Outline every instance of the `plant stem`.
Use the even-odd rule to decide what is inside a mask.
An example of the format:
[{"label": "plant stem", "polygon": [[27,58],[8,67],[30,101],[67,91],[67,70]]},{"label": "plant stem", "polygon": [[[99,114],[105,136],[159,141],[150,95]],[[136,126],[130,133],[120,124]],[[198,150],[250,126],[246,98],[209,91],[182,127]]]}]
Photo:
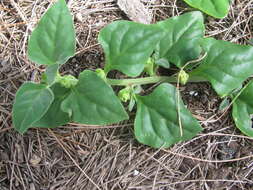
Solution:
[{"label": "plant stem", "polygon": [[[168,82],[173,83],[177,83],[177,77],[158,76],[157,76],[155,76],[151,77],[138,78],[132,79],[111,79],[107,78],[107,80],[108,84],[116,86],[132,86],[148,84],[157,83]],[[208,80],[202,79],[204,78],[198,77],[193,76],[189,78],[188,82],[205,82]]]}]

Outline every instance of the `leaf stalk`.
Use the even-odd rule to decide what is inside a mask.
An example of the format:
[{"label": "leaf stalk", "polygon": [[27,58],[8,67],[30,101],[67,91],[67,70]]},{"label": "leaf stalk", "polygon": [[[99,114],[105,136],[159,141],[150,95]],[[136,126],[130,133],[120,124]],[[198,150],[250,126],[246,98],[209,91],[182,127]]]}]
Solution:
[{"label": "leaf stalk", "polygon": [[[154,76],[152,77],[135,78],[131,79],[112,79],[108,78],[106,79],[107,83],[113,86],[132,86],[149,84],[156,83],[161,83],[166,82],[173,83],[177,83],[177,77],[171,76],[170,77],[166,76]],[[200,77],[192,76],[191,75],[188,81],[188,82],[192,83],[199,82],[206,82],[207,80]]]}]

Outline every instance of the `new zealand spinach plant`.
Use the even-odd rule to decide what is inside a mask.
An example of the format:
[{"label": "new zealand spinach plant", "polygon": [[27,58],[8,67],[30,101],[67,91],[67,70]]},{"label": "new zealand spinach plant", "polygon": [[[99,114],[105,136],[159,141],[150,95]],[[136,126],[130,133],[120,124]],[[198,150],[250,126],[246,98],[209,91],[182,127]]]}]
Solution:
[{"label": "new zealand spinach plant", "polygon": [[[178,142],[193,138],[202,129],[198,121],[194,118],[181,99],[178,88],[169,83],[184,85],[188,82],[209,81],[219,96],[223,98],[230,98],[233,106],[232,115],[238,128],[246,135],[253,136],[253,130],[251,126],[251,114],[253,114],[253,81],[249,81],[244,87],[238,90],[242,85],[253,73],[253,47],[245,45],[240,45],[204,37],[204,28],[203,17],[200,12],[191,12],[162,21],[155,24],[146,25],[129,21],[114,21],[101,30],[98,39],[105,53],[105,68],[94,71],[86,70],[80,73],[78,79],[70,75],[62,76],[58,71],[59,67],[75,54],[75,33],[72,18],[64,0],[58,0],[45,14],[32,34],[28,44],[28,55],[30,60],[40,65],[45,65],[46,69],[40,83],[27,82],[22,85],[17,92],[13,108],[13,121],[15,129],[23,134],[30,127],[52,128],[66,124],[71,121],[91,125],[106,125],[115,123],[128,119],[128,115],[120,101],[128,102],[128,110],[132,111],[136,103],[137,109],[134,125],[135,138],[141,143],[157,148],[162,147],[168,147]],[[171,76],[156,76],[157,67],[169,68],[172,63],[178,68],[178,73]],[[128,79],[110,79],[107,74],[112,70],[117,70],[126,75]],[[160,84],[149,94],[144,96],[140,86],[153,83]],[[111,86],[123,86],[117,97]],[[144,71],[149,77],[139,77]]]}]

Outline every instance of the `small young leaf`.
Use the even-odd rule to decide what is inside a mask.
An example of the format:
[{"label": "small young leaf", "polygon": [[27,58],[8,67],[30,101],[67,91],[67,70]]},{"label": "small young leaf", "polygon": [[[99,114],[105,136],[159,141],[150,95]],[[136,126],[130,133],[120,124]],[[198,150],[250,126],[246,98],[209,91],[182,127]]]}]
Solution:
[{"label": "small young leaf", "polygon": [[58,76],[56,82],[61,84],[63,87],[67,88],[71,88],[77,85],[78,81],[79,80],[74,77],[75,76],[69,75],[65,75],[63,76]]},{"label": "small young leaf", "polygon": [[55,82],[55,78],[56,78],[59,66],[58,64],[51,64],[53,65],[48,65],[45,72],[46,82],[49,86],[50,85],[54,83]]},{"label": "small young leaf", "polygon": [[230,102],[228,98],[227,97],[223,99],[219,106],[219,110],[223,110],[229,106]]},{"label": "small young leaf", "polygon": [[181,120],[182,122],[183,135],[181,137],[178,115],[177,95],[176,88],[169,84],[164,83],[157,87],[150,95],[146,96],[142,96],[136,95],[137,99],[137,112],[135,120],[135,136],[139,142],[156,148],[163,147],[168,147],[178,142],[190,139],[203,129],[201,127],[196,119],[192,117],[191,113],[186,109],[181,99],[179,103]]},{"label": "small young leaf", "polygon": [[199,66],[189,75],[192,76],[200,76],[205,78],[210,81],[213,87],[220,96],[223,97],[227,95],[234,89],[238,88],[249,76],[253,74],[253,47],[244,45],[234,44],[230,42],[222,41],[211,38],[207,38],[200,41],[203,47],[205,52],[207,52],[207,56],[201,61]]},{"label": "small young leaf", "polygon": [[54,99],[54,97],[53,93],[46,85],[31,83],[32,82],[27,82],[22,85],[17,92],[16,95],[13,107],[13,121],[15,129],[22,134],[27,131],[28,127],[29,128],[45,114],[50,106]]},{"label": "small young leaf", "polygon": [[156,72],[155,74],[156,70],[156,65],[154,63],[154,59],[153,58],[149,58],[144,68],[144,72],[148,74],[150,76],[155,76]]},{"label": "small young leaf", "polygon": [[130,98],[130,100],[128,106],[128,110],[130,113],[133,109],[136,103],[136,102],[133,96]]},{"label": "small young leaf", "polygon": [[72,88],[71,94],[64,100],[61,107],[64,112],[68,113],[72,117],[74,121],[85,124],[98,125],[104,125],[119,122],[123,120],[128,119],[128,116],[118,98],[114,93],[111,87],[106,84],[104,80],[100,78],[97,74],[91,71],[86,70],[80,74],[78,84]]},{"label": "small young leaf", "polygon": [[54,94],[54,100],[51,105],[47,111],[39,121],[38,121],[33,124],[35,127],[48,128],[52,128],[60,126],[68,123],[69,121],[70,123],[70,119],[69,115],[61,110],[61,104],[70,93],[71,90],[63,87],[63,86],[58,83],[55,83],[51,88],[51,89]]},{"label": "small young leaf", "polygon": [[251,116],[253,113],[253,103],[252,99],[253,95],[253,81],[251,81],[248,85],[234,102],[233,105],[232,115],[236,125],[242,132],[243,133],[248,136],[253,137],[253,132]]},{"label": "small young leaf", "polygon": [[164,34],[157,48],[158,52],[160,58],[164,58],[168,60],[168,62],[174,63],[176,66],[181,67],[186,63],[191,60],[197,59],[201,52],[201,48],[199,44],[199,40],[204,37],[204,27],[203,16],[200,12],[197,11],[193,12],[187,13],[180,16],[176,16],[163,21],[156,23],[164,30]]},{"label": "small young leaf", "polygon": [[138,94],[142,92],[143,91],[143,87],[142,89],[141,85],[136,85],[138,86],[134,86],[133,92],[136,94]]},{"label": "small young leaf", "polygon": [[54,64],[64,64],[68,59],[74,55],[75,51],[75,36],[74,27],[71,15],[67,7],[65,0],[58,0],[52,7],[48,9],[48,10],[41,19],[38,25],[34,31],[33,31],[28,44],[28,55],[30,59],[38,64],[43,64],[47,65]]},{"label": "small young leaf", "polygon": [[136,85],[138,86],[134,86],[132,90],[133,90],[131,96],[128,106],[128,111],[131,112],[135,106],[136,104],[135,95],[141,93],[143,90],[141,86],[142,85]]},{"label": "small young leaf", "polygon": [[105,81],[106,81],[106,74],[104,70],[100,68],[99,68],[95,70],[96,74],[102,79]]},{"label": "small young leaf", "polygon": [[170,64],[168,60],[164,58],[162,58],[157,60],[156,59],[155,64],[165,68],[168,69],[170,68]]},{"label": "small young leaf", "polygon": [[184,0],[185,2],[191,6],[200,10],[206,13],[207,14],[212,16],[216,18],[223,18],[228,14],[229,8],[229,1],[231,0]]},{"label": "small young leaf", "polygon": [[147,61],[161,38],[163,34],[163,32],[159,26],[155,25],[148,25],[126,21],[117,21],[108,25],[100,31],[98,39],[104,50],[106,59],[105,71],[108,72],[113,69],[118,70],[129,76],[134,77],[138,76],[143,70]]}]

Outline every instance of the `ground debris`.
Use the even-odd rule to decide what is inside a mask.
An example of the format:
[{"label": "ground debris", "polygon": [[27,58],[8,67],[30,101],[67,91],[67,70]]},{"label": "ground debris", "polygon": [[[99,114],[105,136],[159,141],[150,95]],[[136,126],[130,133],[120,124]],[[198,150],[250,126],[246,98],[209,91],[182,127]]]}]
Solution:
[{"label": "ground debris", "polygon": [[152,15],[151,13],[144,5],[140,0],[117,0],[117,3],[120,9],[125,12],[125,13],[131,20],[145,24],[150,24],[152,20]]}]

